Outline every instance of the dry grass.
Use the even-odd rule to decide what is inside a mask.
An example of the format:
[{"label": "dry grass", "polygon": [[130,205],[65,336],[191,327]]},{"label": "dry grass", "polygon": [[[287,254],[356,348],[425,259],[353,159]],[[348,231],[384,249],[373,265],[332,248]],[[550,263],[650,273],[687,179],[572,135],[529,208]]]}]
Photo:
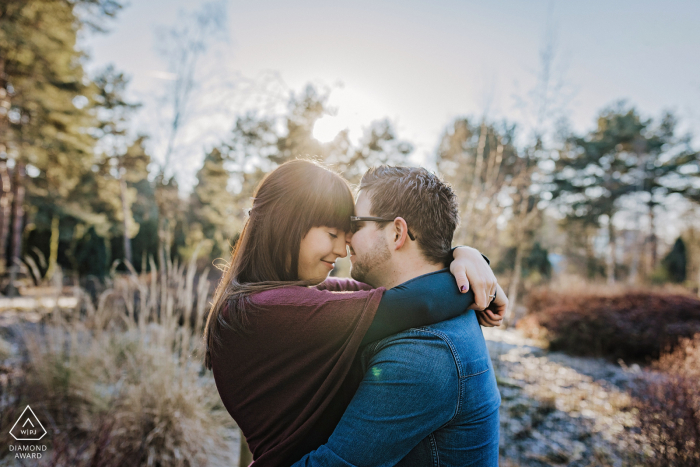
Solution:
[{"label": "dry grass", "polygon": [[664,354],[653,366],[662,373],[650,373],[635,395],[638,399],[637,406],[643,434],[649,442],[654,453],[650,460],[651,465],[660,466],[674,466],[695,467],[700,466],[700,386],[700,333],[692,339],[682,339],[674,351]]},{"label": "dry grass", "polygon": [[235,425],[221,403],[211,375],[204,373],[202,363],[201,333],[209,288],[206,270],[195,283],[195,261],[183,266],[163,260],[160,271],[151,260],[151,274],[139,276],[132,270],[130,274],[114,277],[111,287],[100,295],[96,307],[84,293],[82,312],[63,313],[55,309],[39,329],[24,335],[28,359],[22,375],[3,387],[3,430],[14,414],[8,408],[31,404],[39,418],[47,421],[49,450],[43,465],[60,466],[100,466],[133,465],[166,466],[235,465],[232,435]]},{"label": "dry grass", "polygon": [[10,343],[6,340],[0,336],[0,362],[3,361],[12,356],[12,347]]}]

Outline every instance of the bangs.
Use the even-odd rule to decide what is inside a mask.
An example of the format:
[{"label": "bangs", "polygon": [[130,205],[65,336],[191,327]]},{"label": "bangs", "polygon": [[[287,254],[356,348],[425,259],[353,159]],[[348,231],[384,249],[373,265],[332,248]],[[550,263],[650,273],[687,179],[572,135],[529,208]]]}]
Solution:
[{"label": "bangs", "polygon": [[251,215],[245,227],[247,243],[241,247],[246,253],[241,253],[245,264],[239,268],[238,278],[244,282],[285,281],[298,281],[298,265],[301,241],[313,227],[328,226],[346,232],[351,232],[350,216],[354,215],[354,198],[348,183],[339,175],[313,161],[298,159],[284,163],[265,176],[256,189]]},{"label": "bangs", "polygon": [[354,199],[351,191],[347,183],[337,174],[330,172],[326,172],[330,183],[322,184],[329,187],[323,192],[315,194],[314,199],[308,200],[308,209],[303,210],[301,216],[300,223],[305,225],[307,230],[313,227],[324,226],[336,228],[344,232],[350,232],[351,228],[350,217],[354,215]]}]

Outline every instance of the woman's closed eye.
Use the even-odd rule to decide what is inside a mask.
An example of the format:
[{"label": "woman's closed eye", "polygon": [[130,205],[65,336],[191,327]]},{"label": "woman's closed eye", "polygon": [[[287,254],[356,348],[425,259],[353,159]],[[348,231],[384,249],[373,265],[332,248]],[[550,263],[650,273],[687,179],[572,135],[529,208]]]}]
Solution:
[{"label": "woman's closed eye", "polygon": [[331,238],[336,239],[338,238],[338,236],[330,232],[329,231],[329,236],[330,234]]}]

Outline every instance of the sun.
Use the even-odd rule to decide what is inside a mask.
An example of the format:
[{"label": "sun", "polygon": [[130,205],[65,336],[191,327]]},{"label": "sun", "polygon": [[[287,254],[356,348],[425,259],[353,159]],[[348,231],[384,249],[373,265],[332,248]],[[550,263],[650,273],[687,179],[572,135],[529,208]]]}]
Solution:
[{"label": "sun", "polygon": [[341,131],[348,129],[350,127],[337,116],[327,115],[316,121],[313,128],[313,137],[321,143],[327,143],[333,141]]},{"label": "sun", "polygon": [[346,86],[341,89],[335,90],[331,93],[328,103],[328,107],[335,110],[333,115],[325,115],[315,122],[312,134],[314,138],[320,142],[325,143],[333,141],[341,131],[347,130],[351,143],[357,144],[361,138],[365,129],[375,120],[382,118],[386,113],[376,98],[371,97],[371,94],[350,86]]}]

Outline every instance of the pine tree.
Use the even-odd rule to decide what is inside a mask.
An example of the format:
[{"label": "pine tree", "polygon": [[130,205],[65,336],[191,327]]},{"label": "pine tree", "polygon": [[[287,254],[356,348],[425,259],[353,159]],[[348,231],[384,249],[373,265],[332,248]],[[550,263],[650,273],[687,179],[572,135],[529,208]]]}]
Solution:
[{"label": "pine tree", "polygon": [[93,98],[99,123],[96,129],[99,133],[101,148],[101,157],[111,165],[113,169],[104,175],[109,175],[119,187],[119,196],[121,203],[121,212],[123,247],[123,259],[133,264],[131,243],[130,238],[137,234],[137,227],[133,222],[130,210],[130,204],[127,186],[128,168],[125,163],[127,148],[127,125],[131,115],[140,105],[126,101],[124,96],[128,81],[122,73],[117,72],[112,66],[109,66],[93,80],[96,90]]},{"label": "pine tree", "polygon": [[560,154],[556,162],[557,172],[553,178],[553,195],[563,205],[567,206],[567,219],[599,228],[602,216],[607,218],[609,249],[606,275],[611,283],[615,278],[615,231],[613,219],[619,208],[619,200],[623,197],[634,193],[643,194],[648,208],[650,223],[651,267],[655,267],[657,244],[655,229],[655,207],[666,201],[668,194],[678,193],[692,198],[692,168],[698,164],[698,153],[691,150],[689,138],[676,136],[676,120],[671,113],[664,116],[656,127],[651,119],[643,120],[634,108],[627,108],[624,103],[620,103],[602,112],[598,119],[597,129],[586,136],[570,138],[567,146]]},{"label": "pine tree", "polygon": [[[74,4],[64,1],[35,1],[25,2],[6,2],[0,15],[0,56],[3,60],[4,88],[10,99],[9,124],[1,142],[6,148],[7,157],[13,166],[12,241],[8,263],[12,265],[12,276],[16,274],[16,264],[22,253],[21,244],[26,200],[33,206],[40,205],[49,212],[50,221],[45,226],[53,231],[58,213],[57,205],[76,184],[80,174],[89,166],[94,140],[86,130],[90,126],[91,118],[88,112],[73,102],[84,90],[81,55],[75,47],[79,23],[74,14]],[[30,178],[25,176],[30,168]]]},{"label": "pine tree", "polygon": [[[220,150],[215,148],[207,154],[200,169],[197,174],[197,183],[190,198],[190,206],[189,227],[192,237],[189,248],[196,247],[195,240],[206,239],[208,243],[206,251],[201,252],[215,258],[228,255],[233,237],[240,230],[242,226],[237,215],[235,197],[228,190],[230,175],[225,166],[226,161]],[[185,250],[181,249],[181,255]]]},{"label": "pine tree", "polygon": [[343,132],[334,142],[333,150],[329,152],[326,161],[330,163],[349,181],[354,184],[358,184],[366,170],[377,165],[405,165],[408,157],[414,150],[413,144],[399,138],[393,126],[389,120],[384,119],[372,122],[366,130],[357,147],[352,147],[347,139],[347,133]]},{"label": "pine tree", "polygon": [[357,182],[366,169],[372,165],[388,163],[403,164],[414,148],[409,143],[398,138],[392,125],[386,120],[372,122],[358,146],[354,148],[347,138],[347,132],[341,132],[333,142],[321,143],[313,138],[313,128],[316,121],[328,112],[327,103],[328,95],[320,92],[312,86],[308,86],[299,94],[293,94],[290,98],[286,114],[279,117],[261,117],[253,112],[238,118],[228,141],[220,147],[221,152],[231,163],[232,182],[240,214],[250,203],[249,197],[264,175],[280,164],[298,157],[312,157],[330,165],[352,182]]},{"label": "pine tree", "polygon": [[[148,256],[156,257],[158,249],[158,208],[156,203],[154,183],[148,180],[149,171],[152,161],[145,148],[146,136],[141,135],[132,143],[120,158],[122,166],[125,170],[123,179],[127,186],[127,201],[135,227],[139,229],[131,239],[132,252],[135,269],[145,272],[148,266]],[[118,253],[118,249],[124,242],[115,242],[112,251]]]},{"label": "pine tree", "polygon": [[650,121],[644,136],[638,140],[635,149],[635,155],[638,159],[639,178],[640,191],[644,192],[650,220],[651,269],[655,268],[657,264],[657,255],[658,251],[655,220],[655,208],[667,202],[669,194],[674,193],[689,197],[693,184],[692,180],[698,177],[698,167],[700,160],[697,152],[692,149],[690,135],[677,136],[677,120],[673,114],[666,113],[657,127],[653,127]]},{"label": "pine tree", "polygon": [[571,137],[563,150],[559,151],[559,157],[556,161],[556,172],[553,177],[553,186],[552,195],[566,210],[567,218],[588,225],[600,226],[601,218],[607,216],[608,244],[608,267],[606,273],[609,282],[615,282],[615,231],[613,219],[619,208],[617,200],[639,189],[631,175],[637,166],[637,159],[632,156],[643,138],[642,134],[648,123],[641,120],[634,109],[626,110],[619,106],[602,112],[598,119],[597,129],[584,137]]},{"label": "pine tree", "polygon": [[685,281],[687,276],[687,265],[688,261],[685,243],[682,238],[678,237],[676,240],[671,250],[663,260],[663,265],[671,281],[678,283],[681,283]]},{"label": "pine tree", "polygon": [[[100,17],[113,15],[120,7],[119,3],[111,0],[87,0],[83,1],[55,0],[8,0],[0,4],[0,86],[5,118],[0,121],[0,153],[7,162],[7,167],[13,167],[12,190],[0,192],[0,197],[12,193],[12,239],[8,264],[16,264],[22,252],[21,243],[26,204],[33,207],[32,215],[39,214],[32,224],[56,233],[61,231],[56,226],[72,190],[76,188],[82,176],[92,165],[95,140],[88,130],[94,126],[94,116],[87,105],[89,89],[82,66],[83,55],[76,46],[77,34],[85,24],[79,15],[80,11],[96,26]],[[1,221],[0,241],[5,241],[5,226],[9,224],[4,217],[5,210],[0,210]],[[51,238],[51,252],[59,240]],[[0,206],[7,205],[6,198],[0,201]]]}]

